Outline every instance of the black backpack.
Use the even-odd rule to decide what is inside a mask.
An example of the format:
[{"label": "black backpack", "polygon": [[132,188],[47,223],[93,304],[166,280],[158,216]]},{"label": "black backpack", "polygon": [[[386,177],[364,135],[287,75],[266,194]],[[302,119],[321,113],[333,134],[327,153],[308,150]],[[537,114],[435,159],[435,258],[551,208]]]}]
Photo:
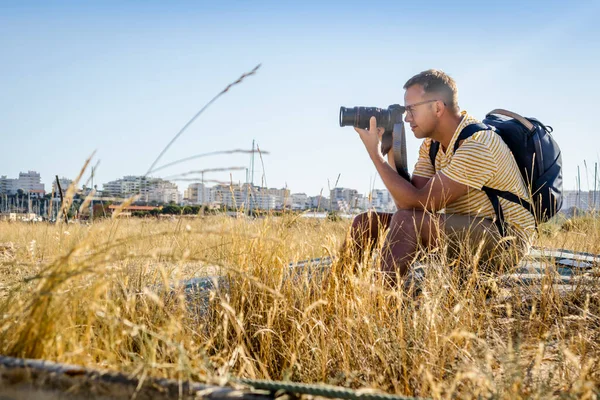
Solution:
[{"label": "black backpack", "polygon": [[[505,234],[504,225],[504,217],[498,197],[520,204],[529,210],[534,216],[537,223],[546,221],[555,215],[561,207],[563,199],[562,186],[562,161],[560,148],[550,134],[554,130],[549,126],[547,127],[535,118],[525,118],[515,113],[501,109],[495,109],[486,115],[482,123],[468,125],[460,133],[455,143],[454,152],[459,148],[459,142],[482,130],[493,130],[502,138],[512,152],[526,185],[532,196],[533,204],[510,192],[502,191],[487,187],[482,188],[489,198],[496,213],[496,223],[502,236]],[[429,153],[432,164],[435,169],[435,159],[440,146],[439,142],[432,141]]]}]

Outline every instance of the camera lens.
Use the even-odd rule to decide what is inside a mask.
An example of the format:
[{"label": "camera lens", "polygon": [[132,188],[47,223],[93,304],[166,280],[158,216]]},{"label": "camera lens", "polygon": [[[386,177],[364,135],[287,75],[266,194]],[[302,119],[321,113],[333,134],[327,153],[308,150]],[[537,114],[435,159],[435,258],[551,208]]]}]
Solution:
[{"label": "camera lens", "polygon": [[356,108],[352,108],[340,107],[340,115],[339,119],[340,127],[349,126],[354,126],[356,118]]}]

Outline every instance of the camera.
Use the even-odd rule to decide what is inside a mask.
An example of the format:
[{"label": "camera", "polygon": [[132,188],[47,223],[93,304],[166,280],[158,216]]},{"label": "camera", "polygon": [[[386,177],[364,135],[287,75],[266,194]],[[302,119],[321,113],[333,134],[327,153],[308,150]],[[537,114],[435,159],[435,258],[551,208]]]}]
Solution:
[{"label": "camera", "polygon": [[403,123],[402,116],[405,111],[405,107],[398,104],[394,104],[385,109],[374,107],[354,107],[350,108],[344,107],[340,107],[340,115],[339,119],[340,127],[349,126],[365,129],[369,128],[370,124],[370,118],[375,115],[378,127],[383,127],[385,131],[392,131],[395,124]]}]

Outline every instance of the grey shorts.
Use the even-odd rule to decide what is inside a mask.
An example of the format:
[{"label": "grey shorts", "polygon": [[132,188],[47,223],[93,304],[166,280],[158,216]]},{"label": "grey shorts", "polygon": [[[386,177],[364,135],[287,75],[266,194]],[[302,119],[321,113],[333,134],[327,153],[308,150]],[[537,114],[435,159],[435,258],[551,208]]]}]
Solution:
[{"label": "grey shorts", "polygon": [[[457,214],[440,214],[440,223],[443,227],[440,240],[438,242],[441,246],[445,246],[449,257],[453,258],[470,257],[477,257],[480,264],[485,264],[498,272],[502,272],[517,265],[522,258],[529,250],[529,241],[510,226],[506,226],[506,233],[504,237],[501,236],[495,223],[490,219]],[[473,260],[464,260],[468,262]]]}]

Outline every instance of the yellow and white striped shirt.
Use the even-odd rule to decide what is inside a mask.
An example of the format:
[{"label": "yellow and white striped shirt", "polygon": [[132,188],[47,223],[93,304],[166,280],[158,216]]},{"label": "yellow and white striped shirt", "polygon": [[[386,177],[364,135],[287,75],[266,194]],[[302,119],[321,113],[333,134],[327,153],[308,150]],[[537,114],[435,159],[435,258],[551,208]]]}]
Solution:
[{"label": "yellow and white striped shirt", "polygon": [[[511,192],[526,200],[530,200],[530,195],[514,158],[508,147],[496,133],[490,130],[479,131],[462,142],[455,154],[453,151],[455,143],[462,129],[468,125],[481,122],[462,111],[463,117],[452,138],[446,151],[440,147],[435,160],[435,170],[431,163],[429,153],[432,140],[426,137],[419,150],[419,157],[412,174],[430,179],[438,171],[452,180],[468,186],[469,190],[466,194],[445,207],[445,213],[450,214],[458,214],[469,215],[494,219],[496,215],[488,196],[480,189],[484,186],[499,190]],[[513,227],[530,245],[535,234],[535,220],[531,213],[519,204],[500,198],[505,221]]]}]

